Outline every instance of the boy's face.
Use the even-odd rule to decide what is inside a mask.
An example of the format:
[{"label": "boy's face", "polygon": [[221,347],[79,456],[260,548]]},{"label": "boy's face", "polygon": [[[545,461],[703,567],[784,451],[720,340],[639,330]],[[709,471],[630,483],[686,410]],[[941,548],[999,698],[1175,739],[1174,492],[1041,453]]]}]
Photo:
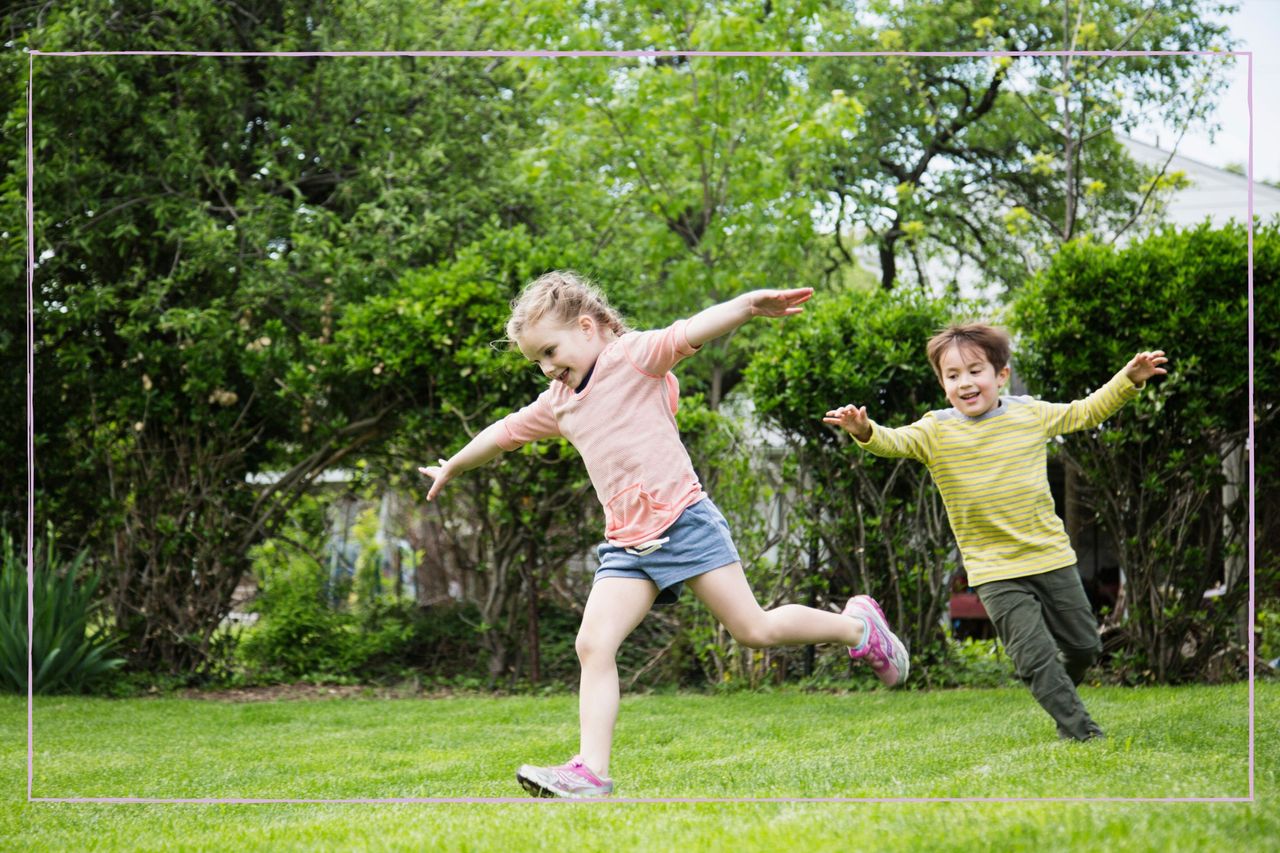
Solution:
[{"label": "boy's face", "polygon": [[516,342],[523,355],[532,362],[552,381],[560,381],[574,389],[579,385],[598,357],[606,342],[593,318],[584,314],[568,325],[547,316],[526,327]]},{"label": "boy's face", "polygon": [[942,384],[948,401],[961,413],[970,417],[977,417],[989,411],[997,405],[999,394],[1009,376],[1010,372],[1007,365],[997,372],[981,349],[954,344],[942,354],[939,363]]}]

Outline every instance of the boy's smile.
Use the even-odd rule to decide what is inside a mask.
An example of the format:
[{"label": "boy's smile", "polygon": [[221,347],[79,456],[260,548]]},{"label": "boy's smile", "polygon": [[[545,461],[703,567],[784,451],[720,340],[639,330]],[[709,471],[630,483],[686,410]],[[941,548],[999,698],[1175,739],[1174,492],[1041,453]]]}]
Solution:
[{"label": "boy's smile", "polygon": [[942,384],[949,402],[960,412],[969,417],[979,417],[997,406],[1000,392],[1010,373],[1007,365],[997,372],[981,349],[970,347],[963,348],[957,343],[943,353],[939,363]]}]

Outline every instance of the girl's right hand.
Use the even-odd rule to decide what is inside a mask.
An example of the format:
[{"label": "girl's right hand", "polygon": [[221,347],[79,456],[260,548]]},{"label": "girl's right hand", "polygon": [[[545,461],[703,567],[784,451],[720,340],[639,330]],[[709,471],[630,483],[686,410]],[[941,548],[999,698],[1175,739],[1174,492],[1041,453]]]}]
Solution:
[{"label": "girl's right hand", "polygon": [[748,295],[751,315],[755,316],[776,317],[785,317],[801,313],[803,309],[801,305],[812,297],[815,290],[811,287],[783,290],[760,290],[752,292]]},{"label": "girl's right hand", "polygon": [[452,476],[447,464],[447,460],[440,458],[436,466],[429,466],[419,467],[417,470],[426,476],[431,477],[434,481],[427,495],[427,500],[431,501],[444,485]]},{"label": "girl's right hand", "polygon": [[858,407],[851,405],[847,405],[828,411],[823,419],[824,423],[841,427],[860,441],[866,442],[871,436],[871,426],[865,407]]}]

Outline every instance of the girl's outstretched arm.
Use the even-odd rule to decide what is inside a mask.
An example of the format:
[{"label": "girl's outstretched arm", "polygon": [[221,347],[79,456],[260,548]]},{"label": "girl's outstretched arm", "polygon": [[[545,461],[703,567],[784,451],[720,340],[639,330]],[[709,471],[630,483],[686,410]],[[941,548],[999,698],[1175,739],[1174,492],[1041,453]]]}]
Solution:
[{"label": "girl's outstretched arm", "polygon": [[785,290],[759,290],[746,293],[706,309],[690,318],[686,327],[686,335],[690,344],[695,348],[710,340],[717,338],[734,330],[754,316],[781,317],[797,314],[803,311],[801,305],[813,295],[813,287]]},{"label": "girl's outstretched arm", "polygon": [[437,465],[418,467],[419,472],[435,480],[427,495],[427,500],[431,501],[446,483],[456,475],[484,464],[503,452],[497,441],[498,432],[504,428],[502,422],[498,421],[488,426],[449,460],[439,459]]}]

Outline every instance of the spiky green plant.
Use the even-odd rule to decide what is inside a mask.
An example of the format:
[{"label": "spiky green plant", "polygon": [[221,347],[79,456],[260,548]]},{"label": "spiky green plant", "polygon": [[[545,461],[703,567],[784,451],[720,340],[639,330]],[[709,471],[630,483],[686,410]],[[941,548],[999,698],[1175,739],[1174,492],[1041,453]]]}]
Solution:
[{"label": "spiky green plant", "polygon": [[[92,630],[89,625],[95,609],[93,598],[99,577],[82,572],[87,552],[78,553],[71,561],[61,565],[51,525],[42,544],[37,546],[34,556],[34,641],[32,651],[34,693],[80,693],[120,667],[124,660],[111,656],[115,644],[102,629]],[[28,672],[27,583],[25,551],[6,530],[0,533],[3,565],[0,569],[0,691],[26,693]]]}]

